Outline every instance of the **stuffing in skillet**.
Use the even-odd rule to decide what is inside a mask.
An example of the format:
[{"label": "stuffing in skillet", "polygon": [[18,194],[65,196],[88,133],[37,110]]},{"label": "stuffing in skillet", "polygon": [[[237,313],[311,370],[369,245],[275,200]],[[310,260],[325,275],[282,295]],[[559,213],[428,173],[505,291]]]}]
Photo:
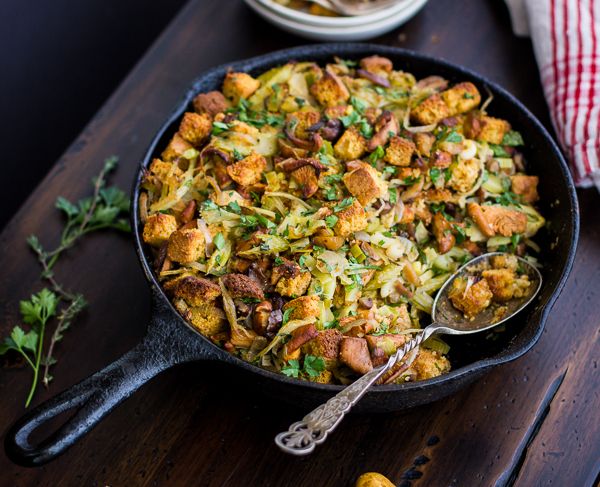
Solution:
[{"label": "stuffing in skillet", "polygon": [[[458,266],[484,251],[501,250],[524,255],[538,246],[530,240],[545,222],[533,205],[538,199],[537,176],[526,175],[520,147],[524,141],[508,122],[488,115],[479,88],[469,82],[450,83],[434,75],[417,81],[412,74],[395,69],[390,59],[373,56],[355,62],[339,60],[322,67],[312,62],[289,63],[254,77],[247,73],[227,73],[221,91],[198,94],[160,158],[153,161],[144,177],[140,208],[144,240],[152,250],[157,274],[181,315],[215,343],[243,359],[292,377],[323,383],[346,383],[382,364],[427,321],[435,293]],[[503,302],[525,291],[510,260],[496,263],[477,283],[456,282],[452,302],[469,317],[493,302]],[[450,371],[447,346],[438,340],[417,349],[383,379],[388,383],[427,379]]]}]

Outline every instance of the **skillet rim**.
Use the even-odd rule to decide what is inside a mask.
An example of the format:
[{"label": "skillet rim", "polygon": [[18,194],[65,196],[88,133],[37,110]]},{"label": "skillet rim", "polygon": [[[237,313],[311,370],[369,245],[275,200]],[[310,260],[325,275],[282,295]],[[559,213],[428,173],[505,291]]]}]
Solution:
[{"label": "skillet rim", "polygon": [[209,69],[195,78],[186,92],[154,135],[138,166],[131,193],[132,202],[130,216],[135,241],[136,253],[155,297],[166,302],[171,312],[177,320],[200,337],[197,360],[212,358],[231,364],[283,384],[331,394],[341,391],[346,386],[322,384],[287,377],[244,361],[230,354],[206,338],[179,314],[164,292],[152,270],[144,251],[144,244],[141,238],[138,203],[142,176],[152,157],[160,140],[175,121],[179,119],[193,98],[198,92],[198,85],[209,78],[225,74],[228,69],[263,69],[293,59],[300,59],[312,56],[322,58],[335,56],[356,57],[371,54],[390,54],[408,61],[414,60],[431,64],[433,73],[437,67],[470,77],[504,97],[513,108],[529,120],[548,145],[557,163],[557,176],[569,195],[570,219],[568,227],[571,233],[568,252],[560,276],[546,301],[541,303],[538,298],[537,308],[530,318],[536,328],[533,336],[519,348],[502,356],[503,351],[497,352],[494,356],[472,362],[448,373],[431,379],[403,384],[381,385],[371,389],[367,394],[371,396],[394,392],[407,392],[425,389],[434,389],[438,386],[460,380],[466,376],[479,374],[492,367],[515,360],[529,351],[541,337],[549,314],[563,289],[574,262],[579,236],[579,207],[574,185],[566,161],[553,138],[537,118],[514,96],[504,88],[476,72],[443,59],[422,54],[406,49],[369,43],[325,43],[303,45],[271,52],[261,55],[225,63]]}]

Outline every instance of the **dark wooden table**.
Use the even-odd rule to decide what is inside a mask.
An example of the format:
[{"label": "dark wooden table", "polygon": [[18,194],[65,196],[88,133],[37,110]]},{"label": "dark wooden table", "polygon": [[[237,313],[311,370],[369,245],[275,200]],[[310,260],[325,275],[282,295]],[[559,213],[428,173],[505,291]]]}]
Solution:
[{"label": "dark wooden table", "polygon": [[[275,435],[303,412],[263,398],[249,381],[218,365],[190,364],[164,373],[119,407],[89,435],[60,459],[39,469],[20,469],[0,453],[0,484],[10,486],[164,485],[241,486],[351,486],[362,471],[379,471],[399,485],[408,485],[402,476],[420,454],[431,460],[413,472],[412,486],[597,486],[600,463],[600,410],[598,361],[600,268],[600,238],[597,217],[599,198],[595,190],[580,191],[582,232],[575,268],[538,344],[523,358],[492,371],[483,379],[449,399],[394,415],[349,417],[329,441],[309,458],[291,458],[279,452],[272,442]],[[39,287],[37,264],[26,248],[25,238],[34,231],[48,244],[56,241],[61,227],[53,202],[59,194],[76,200],[89,192],[88,182],[109,154],[118,154],[123,160],[115,181],[127,189],[148,141],[194,77],[210,66],[276,49],[301,44],[303,40],[275,30],[238,1],[198,0],[189,3],[82,133],[2,233],[0,263],[2,334],[18,323],[18,302]],[[87,313],[70,331],[59,347],[54,383],[49,391],[39,390],[36,403],[73,384],[117,358],[142,338],[149,315],[149,293],[129,237],[98,233],[65,256],[57,271],[61,282],[86,294],[91,304]],[[510,89],[548,126],[548,117],[530,43],[513,37],[503,2],[488,0],[433,0],[412,22],[376,41],[406,47],[445,58],[476,70]],[[31,374],[28,368],[0,370],[0,432],[21,414]]]}]

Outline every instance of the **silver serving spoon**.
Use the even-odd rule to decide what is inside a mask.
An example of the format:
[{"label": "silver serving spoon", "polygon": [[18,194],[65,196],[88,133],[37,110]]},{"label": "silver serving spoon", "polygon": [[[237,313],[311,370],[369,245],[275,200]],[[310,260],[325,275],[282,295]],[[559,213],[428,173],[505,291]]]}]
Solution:
[{"label": "silver serving spoon", "polygon": [[310,2],[316,4],[345,16],[356,16],[369,14],[405,0],[372,0],[368,1],[360,0],[307,0]]},{"label": "silver serving spoon", "polygon": [[470,261],[457,270],[446,282],[439,291],[432,306],[432,323],[421,331],[391,356],[385,365],[375,368],[351,384],[325,403],[315,409],[300,421],[292,424],[288,430],[277,435],[274,442],[285,452],[295,455],[305,455],[311,453],[317,445],[323,443],[327,437],[337,426],[354,405],[358,402],[371,386],[397,363],[408,353],[434,334],[464,335],[484,331],[499,325],[512,317],[530,303],[540,290],[542,278],[538,269],[524,259],[518,258],[520,265],[530,279],[529,291],[523,298],[515,298],[505,303],[506,310],[501,317],[495,316],[495,311],[489,307],[469,322],[451,303],[448,296],[451,284],[457,277],[478,274],[471,269],[477,264],[481,264],[496,255],[507,255],[499,252],[482,255]]}]

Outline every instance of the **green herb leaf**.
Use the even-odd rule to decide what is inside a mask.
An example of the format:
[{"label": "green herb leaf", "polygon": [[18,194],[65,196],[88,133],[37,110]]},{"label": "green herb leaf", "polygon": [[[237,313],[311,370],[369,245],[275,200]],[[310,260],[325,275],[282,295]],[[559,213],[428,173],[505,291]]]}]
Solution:
[{"label": "green herb leaf", "polygon": [[230,125],[226,123],[220,122],[218,122],[214,121],[212,127],[212,133],[213,135],[217,135],[221,133],[230,129]]},{"label": "green herb leaf", "polygon": [[303,371],[310,377],[316,377],[325,370],[325,362],[323,358],[311,355],[305,355],[304,360],[303,367]]},{"label": "green herb leaf", "polygon": [[293,312],[295,308],[287,308],[283,313],[282,322],[282,326],[284,326],[289,321],[290,317]]},{"label": "green herb leaf", "polygon": [[287,364],[282,367],[281,372],[285,375],[289,377],[291,377],[298,378],[300,373],[300,365],[298,360],[294,359],[290,360],[289,360]]},{"label": "green herb leaf", "polygon": [[503,146],[494,144],[489,144],[490,149],[494,152],[493,153],[494,157],[499,157],[504,158],[511,157],[509,153],[505,150]]},{"label": "green herb leaf", "polygon": [[337,223],[339,218],[335,215],[330,215],[325,218],[326,225],[330,228],[333,228],[336,224]]},{"label": "green herb leaf", "polygon": [[445,139],[446,142],[456,143],[460,143],[463,139],[461,135],[456,132],[457,131],[452,130]]},{"label": "green herb leaf", "polygon": [[429,172],[430,178],[433,183],[436,184],[438,180],[442,173],[440,169],[436,167],[434,167],[429,170]]},{"label": "green herb leaf", "polygon": [[355,198],[353,197],[348,197],[343,199],[343,200],[333,207],[334,212],[339,212],[344,210],[348,208],[353,205]]},{"label": "green herb leaf", "polygon": [[350,102],[353,107],[358,113],[362,115],[367,107],[367,104],[363,101],[353,96],[350,97]]},{"label": "green herb leaf", "polygon": [[227,206],[228,210],[236,214],[241,214],[241,208],[238,202],[236,201],[232,201],[227,204]]},{"label": "green herb leaf", "polygon": [[509,146],[524,146],[524,141],[521,134],[518,131],[511,130],[505,134],[502,140],[502,145]]},{"label": "green herb leaf", "polygon": [[385,154],[385,150],[382,146],[378,145],[376,149],[369,155],[369,161],[371,165],[375,165],[376,164],[378,160],[383,158]]}]

